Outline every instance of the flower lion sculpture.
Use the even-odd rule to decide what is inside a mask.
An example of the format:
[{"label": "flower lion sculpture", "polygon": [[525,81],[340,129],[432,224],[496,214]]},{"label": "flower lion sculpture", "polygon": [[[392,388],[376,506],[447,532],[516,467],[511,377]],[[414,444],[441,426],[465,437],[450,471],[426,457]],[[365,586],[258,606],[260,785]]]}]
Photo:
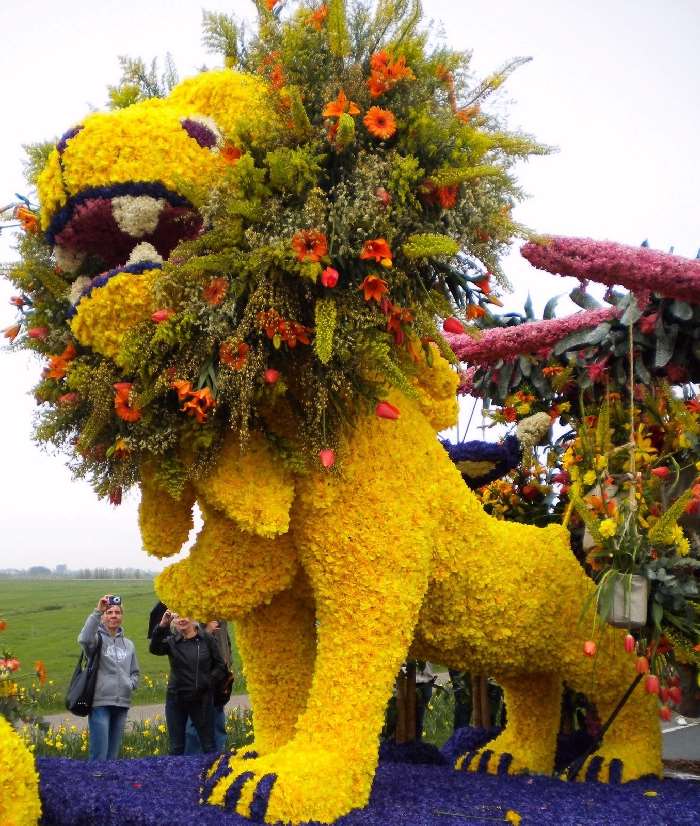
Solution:
[{"label": "flower lion sculpture", "polygon": [[[332,0],[325,6],[302,4],[286,18],[275,4],[259,2],[259,38],[243,43],[233,21],[213,15],[205,18],[209,40],[224,43],[229,69],[206,72],[177,86],[167,97],[88,117],[53,148],[38,178],[42,226],[53,251],[30,229],[22,243],[24,262],[10,275],[21,288],[22,342],[50,359],[35,395],[45,406],[38,437],[72,449],[78,472],[91,476],[98,494],[119,503],[122,489],[136,483],[141,489],[140,522],[145,549],[161,558],[177,553],[187,539],[196,502],[204,522],[188,558],[166,569],[155,582],[161,600],[192,616],[217,615],[234,620],[254,713],[255,741],[247,750],[218,757],[202,778],[202,799],[258,821],[329,822],[367,803],[378,758],[378,737],[396,673],[407,655],[494,675],[505,690],[509,725],[487,749],[458,758],[457,770],[552,773],[563,682],[587,694],[606,718],[634,673],[619,630],[602,630],[595,660],[581,655],[589,620],[579,625],[580,608],[594,588],[569,551],[567,530],[503,523],[487,516],[435,435],[456,421],[454,357],[434,324],[438,316],[454,331],[496,301],[488,276],[498,277],[498,255],[517,231],[509,212],[519,192],[508,171],[514,159],[543,150],[526,137],[505,132],[480,109],[488,93],[501,85],[513,63],[472,90],[463,85],[466,56],[442,49],[428,54],[414,3],[379,2],[372,13]],[[655,700],[637,693],[623,709],[587,768],[588,777],[627,780],[662,771]]]}]

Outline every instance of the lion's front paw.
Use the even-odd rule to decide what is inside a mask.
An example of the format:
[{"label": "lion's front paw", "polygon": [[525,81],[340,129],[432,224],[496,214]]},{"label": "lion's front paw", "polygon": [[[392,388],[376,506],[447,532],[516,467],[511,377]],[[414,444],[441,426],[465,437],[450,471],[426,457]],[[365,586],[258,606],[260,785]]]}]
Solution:
[{"label": "lion's front paw", "polygon": [[655,776],[662,776],[662,766],[657,756],[643,754],[642,750],[633,750],[621,748],[609,750],[601,749],[586,759],[575,778],[577,782],[598,782],[614,784],[624,783],[644,777]]},{"label": "lion's front paw", "polygon": [[530,769],[524,762],[508,752],[498,752],[488,748],[484,748],[468,752],[457,758],[454,768],[459,771],[475,772],[497,774],[510,774],[531,773]]},{"label": "lion's front paw", "polygon": [[347,757],[326,750],[296,748],[291,744],[275,752],[261,757],[246,757],[246,751],[233,755],[223,755],[220,761],[215,761],[203,779],[201,801],[222,806],[254,821],[273,823],[278,821],[297,823],[312,820],[324,823],[331,823],[352,809],[366,804],[371,787],[373,767],[368,765],[364,771],[349,767]]}]

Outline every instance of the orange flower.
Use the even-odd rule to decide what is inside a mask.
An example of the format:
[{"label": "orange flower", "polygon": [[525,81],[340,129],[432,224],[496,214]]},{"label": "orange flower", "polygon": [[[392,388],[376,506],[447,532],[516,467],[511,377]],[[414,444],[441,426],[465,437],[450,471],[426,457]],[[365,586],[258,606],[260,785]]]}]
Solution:
[{"label": "orange flower", "polygon": [[456,114],[457,119],[466,124],[480,112],[480,108],[479,104],[474,104],[464,108],[457,111]]},{"label": "orange flower", "polygon": [[365,125],[372,136],[381,140],[387,140],[395,134],[397,127],[395,118],[392,112],[373,106],[368,111],[363,120]]},{"label": "orange flower", "polygon": [[223,301],[227,293],[229,287],[229,283],[227,279],[222,277],[212,279],[203,289],[202,294],[205,301],[212,306],[217,306]]},{"label": "orange flower", "polygon": [[327,238],[324,234],[316,230],[303,230],[296,233],[292,239],[291,245],[297,255],[298,260],[303,263],[317,263],[327,254],[328,250]]},{"label": "orange flower", "polygon": [[281,64],[278,63],[274,65],[272,70],[270,74],[270,82],[275,89],[279,90],[284,86],[286,81]]},{"label": "orange flower", "polygon": [[224,342],[219,349],[219,357],[222,362],[235,370],[241,370],[245,365],[250,348],[248,344],[244,342],[239,342],[234,352],[233,345],[229,342]]},{"label": "orange flower", "polygon": [[7,626],[6,620],[0,619],[0,632],[5,630]]},{"label": "orange flower", "polygon": [[307,20],[308,25],[312,26],[315,30],[320,31],[328,15],[328,6],[324,3],[309,16]]},{"label": "orange flower", "polygon": [[35,214],[24,206],[20,206],[15,211],[15,216],[20,222],[23,229],[27,232],[37,232],[39,228],[39,221]]},{"label": "orange flower", "polygon": [[379,302],[381,301],[383,295],[388,292],[388,284],[382,279],[375,275],[368,275],[363,281],[358,288],[363,291],[365,301],[373,300]]},{"label": "orange flower", "polygon": [[7,328],[3,332],[3,336],[8,339],[12,343],[19,333],[21,329],[21,324],[17,324]]},{"label": "orange flower", "polygon": [[367,82],[370,93],[373,98],[379,97],[401,80],[414,80],[415,76],[411,69],[406,66],[406,58],[402,56],[393,62],[386,51],[382,50],[371,57],[370,61],[371,75]]},{"label": "orange flower", "polygon": [[327,118],[339,118],[344,112],[354,116],[360,113],[360,110],[356,103],[349,101],[343,89],[341,89],[336,100],[331,102],[326,105],[323,111],[323,116]]},{"label": "orange flower", "polygon": [[565,368],[560,365],[557,365],[549,367],[544,367],[542,370],[543,375],[548,377],[551,376],[558,376],[563,372]]},{"label": "orange flower", "polygon": [[75,348],[71,342],[60,355],[49,356],[49,366],[44,370],[43,375],[46,378],[52,378],[57,380],[61,379],[66,375],[68,363],[75,358],[76,354]]},{"label": "orange flower", "polygon": [[204,423],[206,420],[206,413],[215,405],[215,401],[209,388],[205,387],[197,391],[191,391],[189,395],[190,397],[182,406],[181,411],[194,415],[198,423]]},{"label": "orange flower", "polygon": [[360,259],[365,260],[373,260],[388,268],[392,267],[392,262],[393,254],[388,244],[384,238],[365,241],[360,255]]},{"label": "orange flower", "polygon": [[133,385],[127,382],[120,382],[113,385],[115,392],[114,407],[118,416],[125,421],[132,422],[138,421],[142,415],[140,409],[130,403],[130,396]]},{"label": "orange flower", "polygon": [[46,683],[47,675],[46,669],[44,664],[42,660],[37,660],[34,664],[34,669],[38,680],[41,685],[43,685]]},{"label": "orange flower", "polygon": [[380,51],[371,56],[370,61],[370,67],[373,71],[380,72],[384,72],[387,68],[391,59],[385,50]]},{"label": "orange flower", "polygon": [[467,308],[467,317],[471,319],[483,317],[487,311],[483,307],[474,304],[470,304]]},{"label": "orange flower", "polygon": [[272,11],[279,1],[280,0],[266,0],[266,4],[269,11]]},{"label": "orange flower", "polygon": [[229,142],[224,145],[220,152],[222,159],[228,164],[235,165],[243,154],[242,150],[237,147],[233,144]]},{"label": "orange flower", "polygon": [[400,346],[406,341],[406,336],[403,328],[414,320],[414,316],[410,309],[402,307],[398,305],[389,304],[387,315],[387,331],[391,332],[393,336],[395,344]]},{"label": "orange flower", "polygon": [[367,82],[368,89],[372,98],[377,98],[389,90],[390,86],[384,77],[376,73],[372,73]]},{"label": "orange flower", "polygon": [[178,397],[179,401],[184,401],[188,396],[191,391],[192,387],[191,382],[182,380],[178,380],[171,383],[171,388],[176,390]]}]

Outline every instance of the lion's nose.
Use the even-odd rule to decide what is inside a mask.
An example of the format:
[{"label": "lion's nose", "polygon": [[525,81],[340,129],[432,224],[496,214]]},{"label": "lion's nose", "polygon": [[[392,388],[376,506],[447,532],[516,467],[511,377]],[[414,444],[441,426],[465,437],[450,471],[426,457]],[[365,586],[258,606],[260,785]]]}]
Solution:
[{"label": "lion's nose", "polygon": [[117,226],[125,233],[136,239],[153,234],[157,228],[161,213],[167,204],[165,199],[152,197],[148,195],[132,196],[117,196],[112,199],[112,213]]}]

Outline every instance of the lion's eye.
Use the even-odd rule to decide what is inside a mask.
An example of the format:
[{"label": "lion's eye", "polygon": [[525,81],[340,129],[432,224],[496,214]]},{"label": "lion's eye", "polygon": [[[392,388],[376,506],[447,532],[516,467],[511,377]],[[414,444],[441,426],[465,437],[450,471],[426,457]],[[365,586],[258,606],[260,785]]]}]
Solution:
[{"label": "lion's eye", "polygon": [[204,119],[196,118],[184,118],[180,121],[182,127],[192,139],[194,139],[202,148],[213,149],[220,143],[221,137],[213,121],[206,123]]},{"label": "lion's eye", "polygon": [[77,135],[85,127],[82,125],[79,125],[72,127],[64,133],[56,144],[56,148],[59,154],[62,155],[66,148],[69,141]]}]

